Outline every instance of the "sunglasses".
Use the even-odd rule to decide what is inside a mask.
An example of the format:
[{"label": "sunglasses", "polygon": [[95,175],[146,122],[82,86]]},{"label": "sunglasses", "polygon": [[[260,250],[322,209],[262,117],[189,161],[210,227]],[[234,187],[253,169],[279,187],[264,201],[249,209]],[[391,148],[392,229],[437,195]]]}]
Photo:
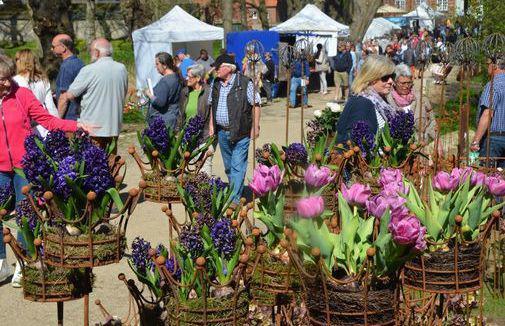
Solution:
[{"label": "sunglasses", "polygon": [[385,83],[389,81],[389,79],[395,80],[396,74],[394,73],[390,74],[389,74],[381,77],[380,80]]}]

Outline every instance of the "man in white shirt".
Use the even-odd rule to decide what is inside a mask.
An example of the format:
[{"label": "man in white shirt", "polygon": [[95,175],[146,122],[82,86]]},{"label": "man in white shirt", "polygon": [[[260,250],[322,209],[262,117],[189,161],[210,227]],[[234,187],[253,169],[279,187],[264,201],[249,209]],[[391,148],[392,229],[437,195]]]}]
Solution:
[{"label": "man in white shirt", "polygon": [[82,96],[80,120],[85,121],[96,126],[96,130],[93,139],[100,147],[105,148],[114,140],[118,138],[122,123],[122,113],[125,101],[128,85],[128,76],[127,71],[124,65],[113,60],[112,57],[112,46],[105,38],[98,38],[91,43],[90,48],[91,59],[92,63],[82,68],[78,75],[69,88],[68,91],[61,96],[58,105],[59,111],[63,107],[71,100],[76,97]]}]

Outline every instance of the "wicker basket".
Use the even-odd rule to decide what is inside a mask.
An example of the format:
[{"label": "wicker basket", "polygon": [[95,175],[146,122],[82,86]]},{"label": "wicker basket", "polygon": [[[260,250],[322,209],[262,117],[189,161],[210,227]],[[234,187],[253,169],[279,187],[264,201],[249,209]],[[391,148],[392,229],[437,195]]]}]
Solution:
[{"label": "wicker basket", "polygon": [[153,173],[149,174],[147,172],[145,176],[146,180],[146,188],[144,192],[144,196],[145,200],[152,202],[159,203],[177,203],[181,201],[177,186],[178,180],[174,177],[163,177],[159,175]]},{"label": "wicker basket", "polygon": [[250,288],[251,294],[255,303],[261,306],[271,306],[288,305],[297,299],[297,297],[301,290],[301,285],[299,276],[294,267],[289,262],[285,262],[275,254],[267,251],[265,246],[259,246],[256,251],[252,251],[250,261],[248,264],[247,273],[250,280]]},{"label": "wicker basket", "polygon": [[44,231],[45,256],[46,262],[49,265],[67,268],[97,267],[111,264],[119,262],[123,256],[126,245],[126,240],[124,232],[118,231],[113,231],[108,234],[85,234],[78,236],[71,236],[52,228],[49,228]]},{"label": "wicker basket", "polygon": [[481,288],[483,252],[481,244],[477,242],[466,244],[459,244],[455,245],[454,241],[448,245],[448,250],[439,250],[416,258],[406,264],[404,270],[404,286],[414,289],[426,291],[434,293],[446,293],[467,292],[480,289]]},{"label": "wicker basket", "polygon": [[66,269],[58,267],[50,267],[46,269],[40,269],[25,265],[22,269],[23,276],[22,283],[24,297],[26,300],[40,302],[59,302],[73,300],[81,298],[92,291],[93,277],[90,269]]},{"label": "wicker basket", "polygon": [[186,325],[230,325],[237,326],[246,325],[249,311],[249,296],[245,288],[243,288],[226,297],[222,298],[208,298],[205,302],[201,299],[191,299],[185,302],[180,302],[173,298],[170,299],[167,305],[167,325],[175,325],[179,326]]}]

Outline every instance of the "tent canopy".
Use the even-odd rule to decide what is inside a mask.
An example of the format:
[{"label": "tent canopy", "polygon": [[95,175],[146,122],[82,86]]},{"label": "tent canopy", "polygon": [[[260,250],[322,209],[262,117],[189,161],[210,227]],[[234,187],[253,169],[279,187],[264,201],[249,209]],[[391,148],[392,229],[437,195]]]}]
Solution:
[{"label": "tent canopy", "polygon": [[426,28],[432,31],[434,26],[433,20],[439,17],[443,16],[443,14],[439,12],[434,10],[427,4],[423,2],[414,10],[402,16],[420,20],[419,21],[419,26]]},{"label": "tent canopy", "polygon": [[157,52],[165,52],[172,53],[179,48],[186,48],[189,54],[195,59],[198,54],[200,49],[205,48],[212,54],[212,42],[215,40],[222,40],[224,37],[224,32],[222,28],[217,27],[207,24],[192,16],[177,5],[157,21],[149,25],[134,31],[132,34],[134,50],[136,70],[136,85],[138,89],[147,87],[147,78],[151,79],[154,86],[161,77],[154,67],[154,58]]},{"label": "tent canopy", "polygon": [[374,18],[371,23],[367,30],[366,35],[365,33],[364,39],[370,39],[379,38],[386,35],[390,34],[394,30],[400,30],[402,27],[384,18],[380,17],[378,18]]},{"label": "tent canopy", "polygon": [[303,9],[291,18],[284,22],[270,29],[271,31],[275,31],[286,34],[287,33],[309,32],[316,33],[337,33],[341,35],[349,34],[349,26],[339,23],[324,13],[317,7],[311,4],[307,4]]}]

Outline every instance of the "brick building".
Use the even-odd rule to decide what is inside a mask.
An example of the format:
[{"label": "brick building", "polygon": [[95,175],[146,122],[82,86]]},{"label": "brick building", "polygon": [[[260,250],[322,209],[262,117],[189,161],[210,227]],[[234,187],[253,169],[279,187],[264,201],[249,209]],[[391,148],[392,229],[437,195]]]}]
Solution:
[{"label": "brick building", "polygon": [[419,5],[423,2],[425,2],[433,9],[449,16],[461,15],[463,14],[464,0],[383,0],[383,4],[388,4],[409,12],[415,9]]}]

